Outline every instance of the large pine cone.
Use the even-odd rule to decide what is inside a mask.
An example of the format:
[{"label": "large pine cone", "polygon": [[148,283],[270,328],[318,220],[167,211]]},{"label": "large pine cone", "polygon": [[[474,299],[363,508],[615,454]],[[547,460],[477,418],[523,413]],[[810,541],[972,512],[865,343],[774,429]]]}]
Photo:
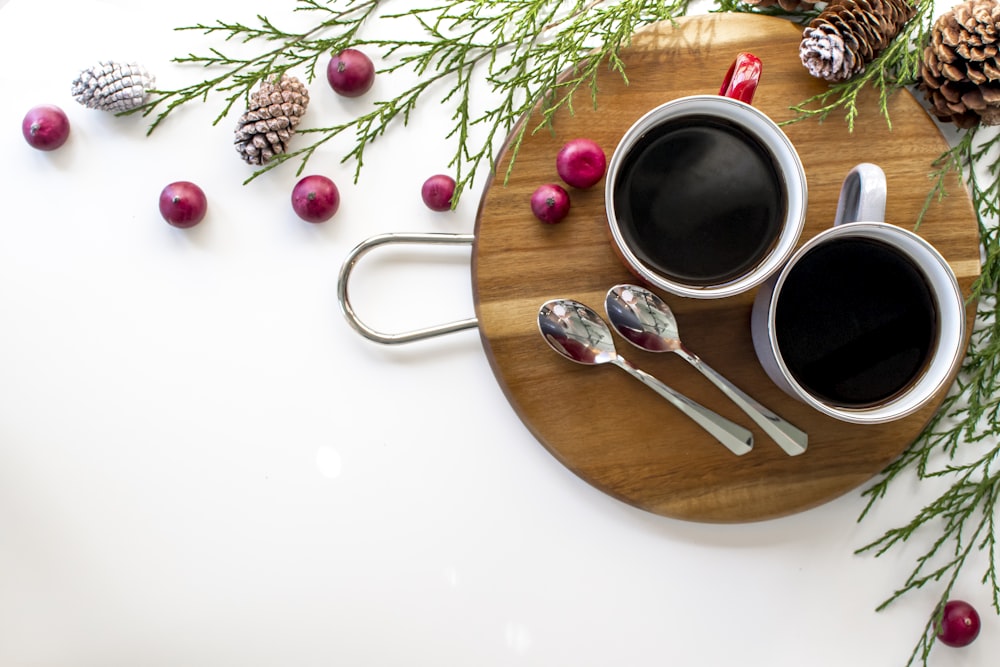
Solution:
[{"label": "large pine cone", "polygon": [[845,81],[864,71],[868,63],[875,59],[892,41],[915,14],[915,7],[907,0],[839,0],[827,7],[805,28],[800,46],[800,59],[812,76],[832,82]]},{"label": "large pine cone", "polygon": [[932,27],[930,43],[924,50],[920,81],[918,85],[931,105],[931,113],[941,120],[950,121],[961,128],[969,128],[979,124],[1000,125],[1000,62],[997,57],[1000,38],[1000,4],[994,0],[971,0],[957,5],[939,17]]},{"label": "large pine cone", "polygon": [[71,91],[76,100],[85,107],[117,113],[129,111],[143,105],[154,84],[154,79],[143,67],[135,63],[124,64],[111,61],[101,61],[96,65],[81,71],[73,81]]},{"label": "large pine cone", "polygon": [[239,119],[234,141],[236,149],[247,164],[264,165],[276,155],[287,152],[289,142],[308,106],[309,96],[306,86],[296,78],[284,73],[275,81],[262,81],[259,89],[251,94],[248,109]]}]

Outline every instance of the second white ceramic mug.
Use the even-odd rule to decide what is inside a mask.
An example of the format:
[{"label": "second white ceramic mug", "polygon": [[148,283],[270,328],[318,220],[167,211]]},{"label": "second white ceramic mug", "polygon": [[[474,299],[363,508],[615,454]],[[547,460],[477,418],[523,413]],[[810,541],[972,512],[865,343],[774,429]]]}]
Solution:
[{"label": "second white ceramic mug", "polygon": [[[753,305],[751,327],[755,352],[767,375],[787,393],[829,416],[852,423],[883,423],[910,415],[928,403],[951,380],[964,355],[966,321],[964,299],[953,271],[943,257],[930,243],[911,231],[884,222],[886,187],[884,172],[876,165],[864,163],[851,170],[843,184],[834,226],[814,236],[797,251],[783,268],[760,288]],[[802,278],[795,273],[806,257],[840,242],[853,239],[883,244],[919,275],[925,284],[930,304],[932,332],[927,336],[928,350],[917,371],[892,394],[866,404],[851,404],[818,394],[789,363],[789,351],[782,348],[781,296]],[[818,339],[828,329],[841,326],[847,331],[855,314],[848,299],[833,312],[825,311],[821,300],[812,305],[816,320],[810,324]],[[879,369],[873,365],[865,370],[869,377],[878,377]],[[843,343],[845,349],[853,344],[855,352],[864,338]],[[807,347],[815,342],[804,338],[793,343]],[[866,287],[872,290],[886,289],[882,284],[871,284]],[[892,346],[893,340],[884,336],[881,345]],[[884,303],[892,304],[892,295],[882,295]],[[840,267],[848,276],[855,265]],[[829,339],[815,346],[830,347]]]}]

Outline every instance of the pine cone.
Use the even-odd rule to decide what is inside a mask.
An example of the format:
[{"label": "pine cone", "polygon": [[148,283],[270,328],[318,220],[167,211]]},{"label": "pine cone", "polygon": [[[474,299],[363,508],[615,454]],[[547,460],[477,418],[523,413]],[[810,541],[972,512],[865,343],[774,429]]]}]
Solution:
[{"label": "pine cone", "polygon": [[96,65],[81,71],[72,83],[72,94],[78,102],[88,108],[97,109],[117,113],[128,111],[136,108],[143,104],[154,84],[154,78],[141,66],[134,63],[124,64],[112,61],[101,61]]},{"label": "pine cone", "polygon": [[812,76],[832,82],[845,81],[864,71],[865,67],[885,49],[915,13],[915,7],[907,0],[839,0],[827,7],[805,28],[800,46],[800,59]]},{"label": "pine cone", "polygon": [[930,43],[924,50],[920,81],[918,85],[931,105],[931,113],[941,120],[950,121],[962,128],[970,128],[978,124],[1000,125],[1000,60],[997,56],[1000,49],[1000,4],[994,0],[970,0],[955,6],[938,18],[932,27]]},{"label": "pine cone", "polygon": [[259,89],[250,95],[249,107],[239,120],[235,135],[235,148],[249,165],[264,165],[276,155],[287,152],[288,144],[308,106],[309,96],[306,86],[296,78],[283,73],[277,81],[262,81]]}]

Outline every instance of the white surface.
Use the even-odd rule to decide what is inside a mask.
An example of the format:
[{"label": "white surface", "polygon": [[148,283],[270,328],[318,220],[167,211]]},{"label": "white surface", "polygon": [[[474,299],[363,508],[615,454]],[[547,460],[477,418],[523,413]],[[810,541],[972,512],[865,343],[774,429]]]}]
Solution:
[{"label": "white surface", "polygon": [[[448,116],[428,106],[407,129],[397,128],[375,145],[357,187],[333,148],[316,156],[308,171],[328,173],[341,185],[344,206],[333,221],[313,227],[296,219],[288,202],[295,171],[286,167],[243,187],[248,171],[230,147],[233,118],[211,127],[218,106],[185,108],[147,140],[142,119],[118,119],[77,106],[68,93],[75,72],[99,59],[138,60],[166,86],[195,80],[202,72],[169,64],[170,57],[214,44],[201,35],[172,32],[172,27],[219,18],[250,21],[266,8],[234,0],[172,2],[168,13],[155,5],[59,1],[10,0],[0,13],[2,191],[0,293],[0,655],[2,667],[518,665],[747,665],[874,666],[903,665],[939,592],[919,591],[881,614],[872,609],[900,583],[929,537],[880,559],[852,551],[914,513],[933,493],[931,485],[903,488],[860,526],[858,492],[797,516],[758,524],[723,526],[679,522],[634,510],[595,491],[559,465],[520,424],[496,385],[475,331],[395,350],[371,344],[351,331],[336,308],[335,277],[344,255],[362,238],[387,231],[472,231],[478,194],[469,194],[455,214],[431,214],[418,200],[422,179],[445,169],[449,154],[440,141]],[[376,325],[418,325],[472,314],[467,251],[446,249],[366,261],[354,280],[357,306]],[[933,665],[990,665],[1000,649],[1000,632],[974,566],[954,591],[983,611],[984,633],[965,651],[936,648]],[[173,230],[160,219],[155,203],[162,185],[181,178],[201,183],[211,201],[208,219],[194,231]],[[62,105],[73,123],[70,141],[56,153],[36,153],[20,138],[19,121],[30,106],[47,102]],[[337,100],[318,80],[307,120],[313,124],[363,108],[366,102]],[[271,19],[290,14],[288,1],[267,3]],[[588,406],[553,405],[586,418]]]}]

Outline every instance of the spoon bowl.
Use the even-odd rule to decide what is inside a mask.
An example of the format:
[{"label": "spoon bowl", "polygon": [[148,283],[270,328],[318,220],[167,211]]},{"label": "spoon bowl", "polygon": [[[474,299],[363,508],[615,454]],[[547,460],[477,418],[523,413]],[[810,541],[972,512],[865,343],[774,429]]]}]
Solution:
[{"label": "spoon bowl", "polygon": [[753,435],[751,431],[734,423],[677,392],[656,378],[635,367],[617,352],[612,332],[600,315],[582,303],[567,299],[558,299],[543,303],[538,314],[538,325],[540,333],[549,346],[563,357],[580,364],[587,365],[612,364],[622,369],[652,389],[699,425],[737,455],[747,454],[753,447]]},{"label": "spoon bowl", "polygon": [[808,435],[759,403],[705,363],[702,359],[685,347],[680,338],[676,319],[671,309],[659,296],[647,289],[636,285],[622,284],[610,289],[605,300],[606,310],[612,325],[620,335],[638,348],[654,352],[674,352],[686,360],[714,384],[752,419],[789,455],[799,455],[807,450]]},{"label": "spoon bowl", "polygon": [[613,362],[617,352],[610,330],[602,318],[592,309],[567,300],[556,300],[548,302],[541,307],[538,320],[540,332],[548,344],[556,351],[571,360],[584,365],[594,365]]},{"label": "spoon bowl", "polygon": [[625,339],[640,349],[657,352],[675,351],[681,348],[681,344],[676,319],[667,305],[656,294],[635,286],[619,285],[609,291],[605,306],[613,328]]}]

